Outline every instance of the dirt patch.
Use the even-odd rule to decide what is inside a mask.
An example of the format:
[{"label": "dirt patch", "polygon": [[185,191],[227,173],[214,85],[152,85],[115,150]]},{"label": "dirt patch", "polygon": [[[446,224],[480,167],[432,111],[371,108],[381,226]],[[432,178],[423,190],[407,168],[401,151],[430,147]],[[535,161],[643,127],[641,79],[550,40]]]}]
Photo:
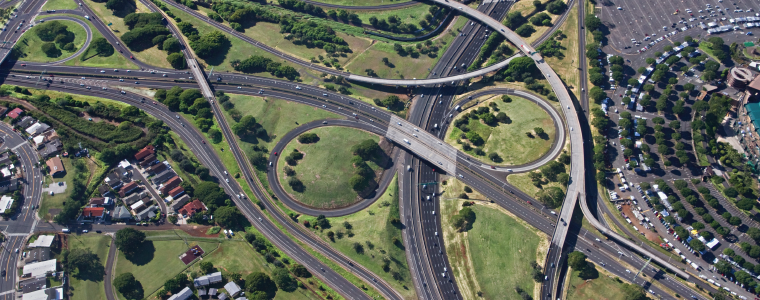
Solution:
[{"label": "dirt patch", "polygon": [[631,225],[637,229],[639,234],[643,235],[649,240],[656,243],[660,243],[659,235],[646,228],[650,226],[645,226],[641,223],[647,224],[645,220],[639,221],[633,213],[634,208],[627,202],[621,205],[621,210],[624,214],[624,217],[628,217],[631,221]]},{"label": "dirt patch", "polygon": [[207,235],[206,233],[209,229],[213,227],[214,226],[198,225],[181,225],[180,228],[183,231],[194,237],[205,237],[214,238],[218,237],[218,234]]},{"label": "dirt patch", "polygon": [[95,123],[103,121],[107,123],[111,124],[115,126],[119,126],[120,123],[110,120],[104,119],[100,117],[94,116],[91,115],[86,112],[80,112],[79,116],[85,119],[94,123]]},{"label": "dirt patch", "polygon": [[200,246],[196,245],[186,251],[186,252],[179,256],[179,259],[186,265],[190,264],[193,261],[198,258],[202,256],[205,252]]}]

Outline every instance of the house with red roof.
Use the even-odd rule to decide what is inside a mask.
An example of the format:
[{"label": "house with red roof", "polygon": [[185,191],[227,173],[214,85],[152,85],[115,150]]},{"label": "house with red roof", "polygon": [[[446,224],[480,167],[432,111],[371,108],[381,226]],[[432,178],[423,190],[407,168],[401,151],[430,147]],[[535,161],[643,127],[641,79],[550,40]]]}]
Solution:
[{"label": "house with red roof", "polygon": [[124,197],[136,189],[138,186],[137,182],[133,181],[128,184],[124,185],[120,190],[119,193],[120,197]]},{"label": "house with red roof", "polygon": [[174,176],[166,182],[159,188],[159,192],[162,194],[166,195],[170,191],[176,187],[179,186],[182,181],[179,176]]},{"label": "house with red roof", "polygon": [[152,145],[148,145],[136,153],[134,157],[137,161],[141,161],[145,158],[152,154],[155,154],[155,147]]},{"label": "house with red roof", "polygon": [[79,218],[80,223],[97,222],[103,221],[105,216],[107,215],[107,210],[103,207],[88,207],[84,208],[80,217]]},{"label": "house with red roof", "polygon": [[16,108],[7,113],[7,116],[11,118],[11,119],[15,119],[25,112],[19,108]]},{"label": "house with red roof", "polygon": [[200,212],[206,210],[206,209],[202,202],[197,199],[189,203],[182,207],[179,211],[180,214],[186,217],[189,217],[193,215],[198,212]]},{"label": "house with red roof", "polygon": [[177,197],[183,193],[184,193],[184,191],[183,187],[179,186],[169,191],[168,195],[172,197],[173,198]]}]

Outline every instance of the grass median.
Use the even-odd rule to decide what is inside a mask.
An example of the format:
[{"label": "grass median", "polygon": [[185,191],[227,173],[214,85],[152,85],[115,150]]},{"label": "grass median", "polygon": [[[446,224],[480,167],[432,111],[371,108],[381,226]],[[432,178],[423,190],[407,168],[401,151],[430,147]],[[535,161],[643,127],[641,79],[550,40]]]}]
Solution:
[{"label": "grass median", "polygon": [[[351,187],[349,180],[355,172],[355,167],[350,159],[353,155],[352,147],[368,139],[378,142],[380,138],[376,135],[357,129],[341,127],[324,127],[310,130],[306,133],[314,133],[319,137],[319,141],[312,144],[301,144],[297,139],[290,142],[282,151],[279,160],[277,175],[285,191],[302,204],[312,207],[327,209],[345,207],[356,203],[362,199]],[[297,165],[290,167],[295,171],[295,175],[303,184],[303,190],[295,191],[288,183],[289,177],[282,171],[287,165],[285,157],[295,150],[304,154],[303,159],[297,161]],[[383,169],[372,161],[366,162],[376,173]],[[374,181],[378,181],[380,177],[376,176]]]},{"label": "grass median", "polygon": [[486,299],[520,299],[514,288],[518,287],[537,298],[539,295],[532,293],[538,290],[539,284],[531,278],[531,262],[536,261],[540,267],[543,263],[544,255],[548,246],[548,237],[544,234],[511,215],[506,211],[494,204],[478,202],[470,207],[475,214],[475,220],[467,231],[460,232],[453,227],[452,221],[466,201],[460,200],[443,200],[441,204],[441,219],[446,250],[452,269],[451,275],[456,279],[464,299],[478,299],[482,297]]},{"label": "grass median", "polygon": [[[353,214],[341,217],[329,218],[331,228],[313,231],[334,248],[379,276],[388,283],[406,299],[417,299],[405,255],[405,247],[402,240],[401,229],[393,223],[393,218],[399,218],[398,193],[398,185],[395,177],[384,194],[373,204],[367,208]],[[317,218],[311,217],[300,217],[299,222],[307,221],[311,224],[315,224]],[[328,232],[334,232],[335,236],[332,240],[328,237]]]},{"label": "grass median", "polygon": [[[512,102],[503,102],[500,96],[488,96],[479,104],[469,108],[459,114],[451,124],[444,141],[463,151],[464,144],[457,143],[458,140],[467,143],[466,139],[460,137],[465,133],[460,129],[452,125],[458,120],[463,118],[469,113],[473,112],[479,108],[484,107],[488,108],[491,103],[495,104],[497,108],[491,108],[489,113],[495,115],[503,111],[510,120],[506,122],[497,122],[495,126],[489,126],[480,119],[474,119],[470,118],[467,127],[471,131],[476,132],[486,142],[481,146],[486,155],[477,155],[474,148],[465,152],[484,161],[488,160],[487,155],[493,152],[499,155],[503,161],[495,164],[502,165],[518,165],[528,163],[537,160],[549,150],[555,139],[555,129],[553,121],[549,114],[535,103],[526,99],[511,95]],[[538,127],[543,129],[545,134],[536,136],[533,130]],[[532,133],[530,137],[526,136],[528,132]]]},{"label": "grass median", "polygon": [[79,24],[73,21],[65,20],[57,20],[48,22],[57,22],[66,26],[67,31],[72,33],[74,37],[72,42],[75,48],[71,50],[66,50],[62,49],[63,44],[53,43],[58,50],[58,56],[49,56],[42,50],[42,46],[48,42],[43,41],[37,34],[38,30],[42,24],[28,29],[18,41],[14,47],[14,51],[18,51],[18,60],[22,61],[39,62],[48,62],[57,61],[68,58],[75,54],[85,44],[87,36],[85,29]]},{"label": "grass median", "polygon": [[40,11],[57,10],[73,10],[78,8],[77,4],[75,1],[71,0],[48,0],[43,6]]}]

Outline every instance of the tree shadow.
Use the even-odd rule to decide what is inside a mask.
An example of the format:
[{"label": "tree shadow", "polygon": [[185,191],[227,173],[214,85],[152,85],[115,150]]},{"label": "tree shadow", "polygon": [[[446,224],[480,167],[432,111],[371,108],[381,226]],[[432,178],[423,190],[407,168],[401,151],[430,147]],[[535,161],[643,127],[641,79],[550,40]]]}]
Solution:
[{"label": "tree shadow", "polygon": [[599,273],[596,268],[595,264],[587,261],[586,266],[584,269],[579,272],[579,277],[582,279],[587,280],[592,279],[596,279],[599,277]]},{"label": "tree shadow", "polygon": [[225,60],[228,53],[231,48],[231,43],[229,42],[224,45],[210,57],[203,58],[205,62],[209,65],[216,66],[220,66]]},{"label": "tree shadow", "polygon": [[128,260],[135,265],[140,266],[145,265],[150,262],[154,258],[156,249],[152,241],[144,241],[135,252],[134,254],[129,255],[125,255]]},{"label": "tree shadow", "polygon": [[83,280],[97,282],[103,281],[105,276],[105,269],[103,265],[100,261],[99,257],[95,256],[88,267],[84,268],[78,268],[76,274],[73,276],[78,279]]},{"label": "tree shadow", "polygon": [[138,281],[137,280],[133,286],[131,286],[131,290],[127,291],[127,293],[122,293],[122,294],[125,298],[130,300],[134,299],[138,300],[144,298],[144,290],[142,284]]}]

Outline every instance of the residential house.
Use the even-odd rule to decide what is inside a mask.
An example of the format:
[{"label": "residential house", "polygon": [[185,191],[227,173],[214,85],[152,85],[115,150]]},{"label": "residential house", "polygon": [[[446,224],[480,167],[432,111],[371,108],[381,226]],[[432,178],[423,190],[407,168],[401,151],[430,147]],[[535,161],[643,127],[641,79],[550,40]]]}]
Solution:
[{"label": "residential house", "polygon": [[167,165],[164,163],[160,163],[153,165],[146,169],[146,173],[149,174],[157,174],[162,172],[167,169]]},{"label": "residential house", "polygon": [[150,166],[156,162],[157,162],[157,156],[154,154],[150,154],[146,157],[139,163],[140,167],[145,168],[149,166]]},{"label": "residential house", "polygon": [[19,108],[16,108],[7,113],[7,116],[11,118],[11,119],[15,119],[17,118],[25,112]]},{"label": "residential house", "polygon": [[113,203],[111,198],[109,197],[98,197],[94,198],[90,198],[89,205],[92,207],[109,206]]},{"label": "residential house", "polygon": [[125,160],[120,161],[118,165],[118,167],[120,167],[126,170],[132,169],[132,166],[127,159],[123,159]]},{"label": "residential house", "polygon": [[172,170],[170,169],[164,171],[159,174],[158,174],[151,178],[151,182],[152,181],[154,185],[159,185],[163,183],[176,176],[178,175]]},{"label": "residential house", "polygon": [[43,148],[38,151],[40,155],[43,159],[46,158],[50,157],[58,153],[63,150],[63,145],[60,139],[54,139],[45,144]]},{"label": "residential house", "polygon": [[103,220],[107,214],[107,210],[103,207],[87,207],[84,208],[80,217],[79,221],[83,223],[88,222],[98,222]]},{"label": "residential house", "polygon": [[1,117],[9,110],[7,109],[9,108],[5,107],[0,106],[0,117]]},{"label": "residential house", "polygon": [[29,116],[23,116],[16,124],[16,126],[25,129],[29,127],[35,123],[36,121],[37,120]]},{"label": "residential house", "polygon": [[145,158],[151,154],[155,154],[155,147],[152,145],[147,145],[142,149],[135,154],[135,160],[140,161],[141,161]]},{"label": "residential house", "polygon": [[179,213],[184,216],[189,217],[193,215],[198,212],[200,212],[206,209],[202,202],[197,199],[187,204],[180,209]]},{"label": "residential house", "polygon": [[205,288],[199,288],[201,289],[197,289],[198,295],[199,297],[203,297],[207,295],[207,292]]},{"label": "residential house", "polygon": [[197,288],[203,287],[208,285],[217,283],[222,281],[222,276],[221,272],[214,272],[216,273],[212,273],[202,276],[199,277],[194,280],[194,286]]},{"label": "residential house", "polygon": [[63,300],[64,298],[63,287],[59,287],[55,288],[51,288],[32,292],[23,294],[22,300]]},{"label": "residential house", "polygon": [[139,194],[134,194],[127,197],[121,199],[126,205],[130,206],[140,200],[143,197]]},{"label": "residential house", "polygon": [[51,251],[50,248],[42,247],[38,247],[40,248],[34,248],[28,251],[27,252],[25,257],[24,260],[25,263],[31,263],[49,260]]},{"label": "residential house", "polygon": [[113,172],[109,173],[104,181],[107,184],[113,189],[118,189],[122,187],[123,183],[117,173]]},{"label": "residential house", "polygon": [[36,149],[38,149],[42,148],[45,144],[45,137],[42,135],[37,135],[39,136],[35,136],[32,140]]},{"label": "residential house", "polygon": [[133,181],[125,185],[120,189],[119,193],[120,197],[124,197],[138,188],[138,183]]},{"label": "residential house", "polygon": [[132,216],[128,209],[125,207],[120,205],[116,207],[112,213],[111,218],[114,220],[127,220],[131,218]]},{"label": "residential house", "polygon": [[47,248],[51,247],[51,246],[55,239],[55,235],[39,235],[36,240],[28,245],[27,248],[33,248],[42,247]]},{"label": "residential house", "polygon": [[61,157],[56,156],[46,161],[46,163],[49,169],[50,175],[54,177],[59,175],[63,175],[65,172],[64,166],[60,158]]},{"label": "residential house", "polygon": [[208,292],[208,296],[211,297],[213,297],[217,295],[217,289],[215,288],[210,288]]},{"label": "residential house", "polygon": [[50,128],[50,126],[44,123],[38,122],[30,126],[31,127],[26,128],[26,132],[31,136],[36,136],[44,132]]},{"label": "residential house", "polygon": [[54,130],[50,130],[43,133],[44,138],[45,136],[45,141],[51,141],[55,139],[59,139],[59,136],[55,130],[53,129]]},{"label": "residential house", "polygon": [[190,196],[186,194],[183,194],[179,199],[175,199],[172,203],[170,207],[171,211],[177,212],[190,200]]},{"label": "residential house", "polygon": [[241,289],[235,282],[234,282],[231,281],[224,285],[225,290],[231,295],[229,296],[235,297],[240,294],[242,290]]},{"label": "residential house", "polygon": [[0,193],[3,193],[12,192],[18,189],[20,185],[21,181],[19,181],[19,179],[14,178],[9,180],[0,182]]},{"label": "residential house", "polygon": [[168,298],[168,300],[185,300],[193,296],[193,292],[189,287],[185,287],[184,289]]},{"label": "residential house", "polygon": [[169,191],[168,195],[173,198],[177,197],[183,194],[184,192],[184,188],[180,186],[179,186],[177,187],[176,187],[170,191]]},{"label": "residential house", "polygon": [[50,259],[50,260],[34,263],[24,265],[22,273],[22,277],[27,278],[37,278],[46,276],[56,271],[57,261],[54,259]]},{"label": "residential house", "polygon": [[220,295],[219,293],[218,299],[221,300],[226,300],[228,297],[223,291]]},{"label": "residential house", "polygon": [[7,152],[2,152],[4,153],[0,154],[0,166],[5,166],[11,164],[12,162],[10,158],[10,154]]},{"label": "residential house", "polygon": [[136,219],[145,221],[154,218],[156,215],[156,210],[159,208],[155,205],[153,205],[145,209],[140,212],[135,214],[136,218]]},{"label": "residential house", "polygon": [[114,171],[119,178],[122,182],[127,182],[131,181],[130,174],[126,169],[120,166],[118,167],[116,167]]},{"label": "residential house", "polygon": [[4,213],[4,212],[12,207],[14,200],[13,198],[7,195],[2,195],[4,196],[0,197],[0,213]]},{"label": "residential house", "polygon": [[109,185],[105,184],[102,184],[98,186],[98,192],[99,192],[101,196],[105,196],[111,194],[111,188]]},{"label": "residential house", "polygon": [[141,200],[140,200],[131,205],[130,204],[130,209],[137,214],[137,212],[144,210],[146,208],[145,203]]},{"label": "residential house", "polygon": [[163,195],[167,195],[169,191],[179,186],[182,181],[178,176],[174,176],[166,182],[159,188],[159,192]]}]

